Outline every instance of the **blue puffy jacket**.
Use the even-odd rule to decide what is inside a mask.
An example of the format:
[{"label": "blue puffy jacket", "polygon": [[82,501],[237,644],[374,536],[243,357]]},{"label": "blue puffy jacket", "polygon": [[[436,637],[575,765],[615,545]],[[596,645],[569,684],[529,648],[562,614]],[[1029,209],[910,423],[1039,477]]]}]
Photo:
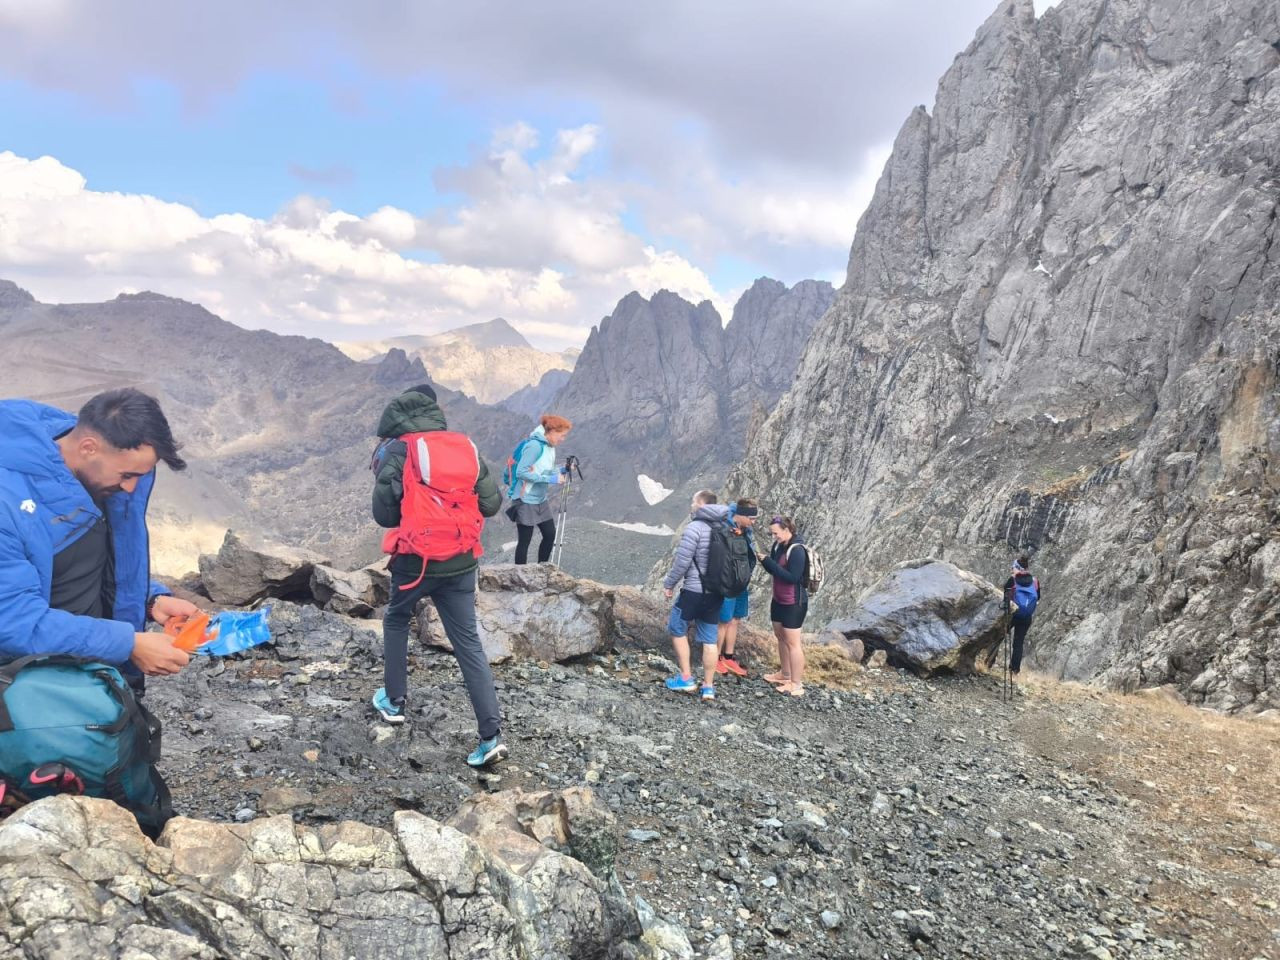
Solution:
[{"label": "blue puffy jacket", "polygon": [[0,400],[0,659],[11,659],[31,654],[66,654],[126,665],[132,653],[135,633],[144,630],[148,599],[170,592],[150,578],[149,545],[145,514],[156,473],[140,477],[132,493],[119,492],[107,498],[106,507],[113,537],[116,589],[113,620],[72,615],[49,607],[54,556],[81,537],[101,517],[101,511],[64,462],[54,440],[74,427],[77,419],[62,410],[25,400]]}]

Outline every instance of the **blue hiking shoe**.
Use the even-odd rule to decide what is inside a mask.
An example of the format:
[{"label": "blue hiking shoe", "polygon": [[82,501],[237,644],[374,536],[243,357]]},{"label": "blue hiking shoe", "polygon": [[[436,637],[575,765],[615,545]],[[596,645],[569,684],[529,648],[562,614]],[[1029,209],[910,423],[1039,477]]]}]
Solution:
[{"label": "blue hiking shoe", "polygon": [[700,697],[702,702],[712,702],[716,699],[716,695],[714,686],[700,686]]},{"label": "blue hiking shoe", "polygon": [[487,740],[482,740],[475,750],[466,758],[466,762],[473,768],[481,768],[506,759],[509,753],[507,746],[501,740],[500,735]]},{"label": "blue hiking shoe", "polygon": [[676,675],[665,679],[665,685],[668,690],[691,693],[697,691],[699,684],[692,676],[686,677]]},{"label": "blue hiking shoe", "polygon": [[371,702],[380,715],[383,721],[389,724],[403,724],[406,720],[404,705],[404,699],[394,702],[388,699],[385,688],[380,688],[373,697]]}]

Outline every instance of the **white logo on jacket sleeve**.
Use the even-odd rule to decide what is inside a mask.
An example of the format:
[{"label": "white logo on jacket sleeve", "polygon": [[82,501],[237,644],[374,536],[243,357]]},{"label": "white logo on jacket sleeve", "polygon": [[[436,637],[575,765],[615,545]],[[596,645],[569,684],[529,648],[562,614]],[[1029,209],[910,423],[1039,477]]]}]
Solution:
[{"label": "white logo on jacket sleeve", "polygon": [[25,499],[19,506],[20,510],[27,513],[32,514],[36,511],[36,503],[31,499]]}]

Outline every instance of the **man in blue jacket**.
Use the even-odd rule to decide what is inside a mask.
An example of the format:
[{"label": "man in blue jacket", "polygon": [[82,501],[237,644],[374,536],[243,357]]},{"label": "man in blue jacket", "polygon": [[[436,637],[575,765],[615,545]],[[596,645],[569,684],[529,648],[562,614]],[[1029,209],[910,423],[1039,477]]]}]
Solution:
[{"label": "man in blue jacket", "polygon": [[197,613],[194,604],[174,597],[150,577],[149,544],[145,513],[160,459],[175,471],[186,468],[156,399],[131,388],[106,392],[89,399],[77,416],[27,400],[0,400],[0,659],[9,660],[33,654],[65,654],[119,665],[132,684],[141,687],[142,675],[176,674],[190,659],[162,633],[143,633],[147,617],[163,625],[170,617]]}]

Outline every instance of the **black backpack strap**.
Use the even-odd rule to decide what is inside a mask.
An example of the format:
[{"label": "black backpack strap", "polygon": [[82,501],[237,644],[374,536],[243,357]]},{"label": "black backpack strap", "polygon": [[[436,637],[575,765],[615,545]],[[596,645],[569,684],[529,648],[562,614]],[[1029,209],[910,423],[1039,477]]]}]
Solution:
[{"label": "black backpack strap", "polygon": [[[144,833],[154,841],[174,814],[170,791],[155,765],[161,756],[161,724],[148,708],[135,698],[131,689],[127,685],[120,685],[104,670],[97,674],[106,682],[123,707],[120,719],[109,728],[99,727],[104,733],[119,734],[130,724],[134,727],[132,740],[134,752],[131,756],[120,757],[117,765],[107,772],[104,778],[104,786],[108,797],[134,815]],[[145,763],[155,796],[154,804],[141,804],[128,796],[123,779],[124,772],[139,763]]]},{"label": "black backpack strap", "polygon": [[[706,586],[704,573],[697,563],[697,546],[696,543],[692,556],[692,565],[699,574],[700,581],[703,585],[705,593]],[[702,518],[695,518],[690,521],[704,523],[709,528],[709,537],[714,530],[712,522]]]},{"label": "black backpack strap", "polygon": [[137,700],[128,684],[118,684],[112,674],[104,669],[93,673],[105,683],[122,706],[121,716],[112,725],[92,725],[88,728],[112,735],[117,735],[130,725],[141,723],[145,729],[146,723],[145,717],[150,714]]}]

